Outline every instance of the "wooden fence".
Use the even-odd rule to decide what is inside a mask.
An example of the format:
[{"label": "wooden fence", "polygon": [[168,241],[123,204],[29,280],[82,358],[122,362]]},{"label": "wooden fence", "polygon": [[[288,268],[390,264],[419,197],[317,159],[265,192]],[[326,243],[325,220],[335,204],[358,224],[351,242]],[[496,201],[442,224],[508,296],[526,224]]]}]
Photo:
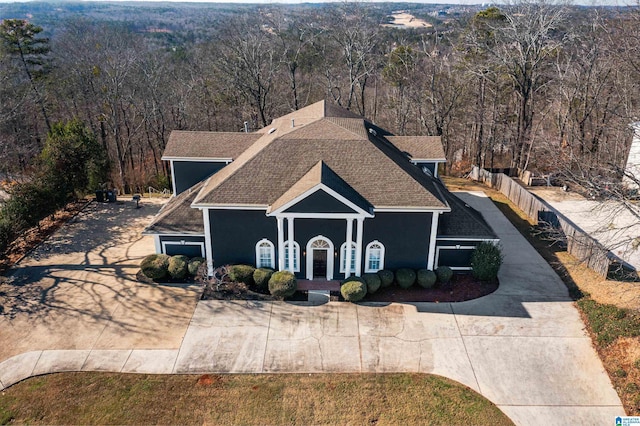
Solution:
[{"label": "wooden fence", "polygon": [[601,244],[570,221],[559,212],[543,201],[536,197],[525,188],[503,173],[492,173],[474,166],[470,176],[474,180],[482,182],[491,187],[500,191],[524,212],[537,224],[543,223],[550,226],[559,231],[563,238],[566,238],[567,251],[577,259],[587,264],[587,266],[604,277],[607,276],[612,260],[613,255]]}]

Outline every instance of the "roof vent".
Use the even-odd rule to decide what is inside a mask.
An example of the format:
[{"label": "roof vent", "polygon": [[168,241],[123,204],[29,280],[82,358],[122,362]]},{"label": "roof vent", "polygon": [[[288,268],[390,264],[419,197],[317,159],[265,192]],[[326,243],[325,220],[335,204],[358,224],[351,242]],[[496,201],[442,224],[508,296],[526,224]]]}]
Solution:
[{"label": "roof vent", "polygon": [[244,121],[244,132],[247,133],[248,133],[248,121]]},{"label": "roof vent", "polygon": [[294,128],[295,126],[295,120],[293,119],[291,119],[291,127]]},{"label": "roof vent", "polygon": [[373,136],[377,136],[377,133],[375,129],[371,128],[369,128],[369,133],[373,135]]},{"label": "roof vent", "polygon": [[276,130],[276,128],[271,128],[270,130],[269,128],[268,134],[271,134],[275,132]]}]

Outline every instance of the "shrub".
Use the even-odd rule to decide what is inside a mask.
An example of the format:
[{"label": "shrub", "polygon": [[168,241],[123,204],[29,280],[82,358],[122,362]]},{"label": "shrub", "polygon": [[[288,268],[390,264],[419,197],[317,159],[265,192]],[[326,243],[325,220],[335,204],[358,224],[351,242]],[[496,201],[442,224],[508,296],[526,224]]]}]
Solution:
[{"label": "shrub", "polygon": [[434,286],[437,280],[437,276],[433,271],[425,269],[421,269],[417,271],[417,282],[421,287],[426,288],[430,288]]},{"label": "shrub", "polygon": [[141,269],[144,275],[151,279],[156,280],[161,279],[167,276],[168,272],[169,261],[170,257],[164,254],[152,254],[144,258],[141,263]]},{"label": "shrub", "polygon": [[288,271],[277,271],[279,272],[274,272],[268,282],[269,293],[275,298],[283,299],[294,294],[297,288],[297,281],[294,275]]},{"label": "shrub", "polygon": [[270,279],[274,272],[272,269],[264,268],[259,268],[254,271],[253,275],[253,279],[257,287],[261,289],[265,289],[268,288],[268,284]]},{"label": "shrub", "polygon": [[447,266],[439,266],[436,270],[435,272],[437,276],[439,282],[444,283],[446,283],[445,284],[449,282],[453,276],[453,272],[451,268]]},{"label": "shrub", "polygon": [[388,287],[393,284],[394,278],[394,274],[392,271],[388,270],[381,270],[377,272],[377,274],[380,278],[382,287]]},{"label": "shrub", "polygon": [[237,282],[243,283],[247,285],[254,285],[253,274],[255,270],[254,266],[246,265],[232,265],[229,269],[229,277],[232,281]]},{"label": "shrub", "polygon": [[381,286],[381,280],[378,274],[376,273],[367,273],[362,276],[362,278],[365,282],[367,287],[367,293],[372,294],[376,292]]},{"label": "shrub", "polygon": [[7,249],[9,245],[16,237],[16,233],[14,227],[9,220],[6,220],[0,217],[0,253]]},{"label": "shrub", "polygon": [[366,296],[367,292],[367,285],[365,281],[361,278],[357,277],[349,277],[341,286],[340,291],[343,297],[346,301],[353,302],[357,302],[361,300]]},{"label": "shrub", "polygon": [[188,271],[187,267],[189,259],[187,256],[181,255],[175,255],[170,257],[168,264],[168,272],[172,279],[182,279],[186,276]]},{"label": "shrub", "polygon": [[489,242],[482,242],[478,244],[473,252],[471,259],[472,272],[474,277],[482,281],[488,281],[496,279],[499,270],[503,260],[502,253],[500,247]]},{"label": "shrub", "polygon": [[201,257],[193,257],[195,258],[191,258],[188,262],[188,266],[187,267],[189,275],[195,276],[197,275],[201,265],[205,263],[205,259]]},{"label": "shrub", "polygon": [[406,289],[410,287],[415,283],[416,279],[416,273],[413,269],[405,268],[401,268],[396,271],[395,277],[397,284],[402,288]]}]

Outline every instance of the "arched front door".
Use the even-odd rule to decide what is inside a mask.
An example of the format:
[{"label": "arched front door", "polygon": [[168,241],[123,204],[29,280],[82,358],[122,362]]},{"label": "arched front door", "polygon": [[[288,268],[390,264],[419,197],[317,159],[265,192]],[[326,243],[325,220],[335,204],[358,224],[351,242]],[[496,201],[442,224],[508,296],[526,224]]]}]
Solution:
[{"label": "arched front door", "polygon": [[306,276],[308,280],[319,279],[333,280],[334,246],[330,239],[320,235],[309,240],[306,251]]}]

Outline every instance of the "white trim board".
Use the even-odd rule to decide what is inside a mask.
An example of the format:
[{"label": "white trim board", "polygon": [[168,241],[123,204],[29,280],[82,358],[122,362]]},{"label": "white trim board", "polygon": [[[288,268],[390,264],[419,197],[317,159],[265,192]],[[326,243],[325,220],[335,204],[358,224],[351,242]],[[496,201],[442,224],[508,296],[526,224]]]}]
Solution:
[{"label": "white trim board", "polygon": [[196,162],[223,162],[226,164],[228,164],[234,160],[231,158],[222,158],[200,157],[183,157],[163,156],[160,160],[169,161],[173,161]]},{"label": "white trim board", "polygon": [[165,241],[161,242],[162,252],[162,253],[166,254],[166,249],[167,245],[188,246],[200,246],[201,252],[201,257],[206,257],[205,254],[205,242],[180,241]]}]

